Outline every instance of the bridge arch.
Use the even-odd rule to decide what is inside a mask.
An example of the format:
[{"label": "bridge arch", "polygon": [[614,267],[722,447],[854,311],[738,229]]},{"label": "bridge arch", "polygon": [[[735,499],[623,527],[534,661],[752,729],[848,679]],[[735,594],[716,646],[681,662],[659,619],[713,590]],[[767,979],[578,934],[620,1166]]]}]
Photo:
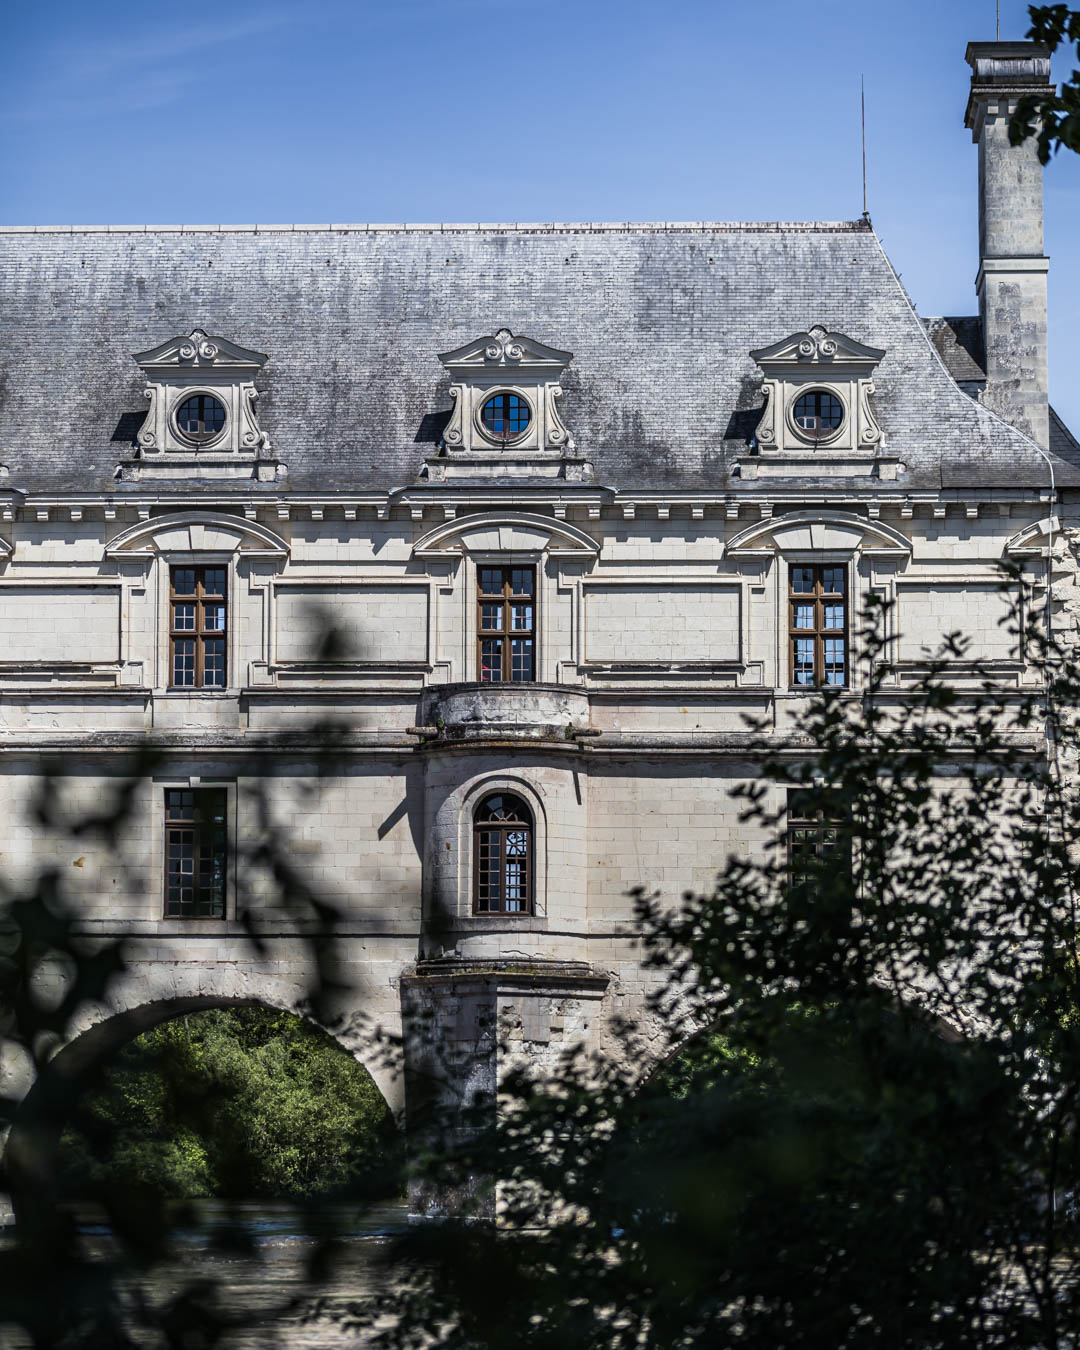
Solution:
[{"label": "bridge arch", "polygon": [[364,1017],[352,1016],[337,1026],[337,1018],[314,1018],[302,988],[284,980],[269,980],[256,989],[228,991],[227,982],[216,991],[166,993],[83,1016],[82,1024],[37,1074],[16,1109],[3,1153],[3,1167],[16,1220],[25,1233],[51,1224],[61,1134],[77,1102],[97,1071],[125,1046],[141,1034],[176,1018],[213,1009],[257,1007],[286,1012],[318,1028],[367,1071],[401,1129],[404,1124],[404,1086],[395,1045]]}]

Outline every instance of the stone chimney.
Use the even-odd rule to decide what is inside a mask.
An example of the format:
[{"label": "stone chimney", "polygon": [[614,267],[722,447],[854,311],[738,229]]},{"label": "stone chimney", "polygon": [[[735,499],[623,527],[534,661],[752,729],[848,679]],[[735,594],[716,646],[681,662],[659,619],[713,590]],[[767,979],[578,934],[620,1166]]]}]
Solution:
[{"label": "stone chimney", "polygon": [[978,146],[980,263],[976,282],[985,348],[986,385],[981,397],[986,405],[1045,447],[1049,437],[1047,350],[1047,259],[1043,252],[1043,198],[1042,171],[1033,137],[1015,148],[1009,142],[1008,123],[1021,95],[1050,87],[1050,54],[1044,46],[1029,42],[975,42],[968,45],[965,57],[973,70],[965,120]]}]

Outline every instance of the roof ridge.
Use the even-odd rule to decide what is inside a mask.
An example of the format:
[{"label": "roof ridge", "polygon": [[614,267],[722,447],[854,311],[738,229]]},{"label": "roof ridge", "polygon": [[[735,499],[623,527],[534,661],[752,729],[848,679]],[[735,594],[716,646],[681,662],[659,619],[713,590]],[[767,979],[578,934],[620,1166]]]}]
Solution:
[{"label": "roof ridge", "polygon": [[0,234],[94,234],[341,233],[460,234],[503,233],[551,234],[574,233],[791,233],[871,232],[871,227],[862,219],[846,221],[773,221],[751,222],[698,221],[554,222],[428,223],[228,224],[174,225],[170,224],[92,225],[0,225]]}]

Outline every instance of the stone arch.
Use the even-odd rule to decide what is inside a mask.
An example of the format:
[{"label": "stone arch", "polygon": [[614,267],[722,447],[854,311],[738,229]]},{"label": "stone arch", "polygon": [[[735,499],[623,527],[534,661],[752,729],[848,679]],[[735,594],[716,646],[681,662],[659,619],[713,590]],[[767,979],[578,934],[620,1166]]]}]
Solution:
[{"label": "stone arch", "polygon": [[426,533],[414,544],[413,555],[419,558],[453,558],[469,552],[492,553],[548,553],[555,557],[595,559],[602,547],[592,536],[569,522],[535,514],[515,512],[489,512],[447,522]]},{"label": "stone arch", "polygon": [[779,552],[826,552],[834,554],[863,553],[908,558],[912,551],[912,542],[892,526],[851,513],[804,510],[764,519],[738,533],[725,544],[725,554],[771,554]]},{"label": "stone arch", "polygon": [[1029,525],[1011,536],[1004,545],[1003,553],[1006,557],[1045,556],[1050,540],[1061,533],[1061,522],[1057,516],[1049,516]]},{"label": "stone arch", "polygon": [[[695,1044],[709,1033],[717,1024],[716,1018],[694,1018],[689,1020],[685,1034],[676,1040],[667,1042],[659,1049],[642,1045],[643,1055],[637,1068],[636,1086],[638,1090],[645,1086]],[[962,1044],[967,1038],[963,1031],[940,1015],[927,1013],[911,1001],[898,999],[893,995],[893,1007],[901,1007],[905,1005],[924,1021],[926,1028],[947,1044]]]},{"label": "stone arch", "polygon": [[320,1028],[369,1073],[400,1129],[404,1122],[403,1076],[396,1065],[374,1053],[374,1039],[351,1028],[341,1032],[310,1016],[301,987],[271,980],[259,991],[174,993],[125,1006],[121,1004],[104,1016],[84,1016],[81,1027],[38,1073],[15,1112],[3,1155],[3,1165],[17,1222],[21,1227],[50,1221],[48,1200],[54,1192],[57,1155],[61,1132],[77,1100],[96,1070],[138,1035],[175,1018],[206,1010],[261,1006],[287,1012]]},{"label": "stone arch", "polygon": [[284,560],[289,555],[289,544],[279,535],[259,522],[217,512],[188,511],[155,517],[120,530],[106,545],[106,555],[112,557],[146,556],[162,553],[196,553],[215,552]]}]

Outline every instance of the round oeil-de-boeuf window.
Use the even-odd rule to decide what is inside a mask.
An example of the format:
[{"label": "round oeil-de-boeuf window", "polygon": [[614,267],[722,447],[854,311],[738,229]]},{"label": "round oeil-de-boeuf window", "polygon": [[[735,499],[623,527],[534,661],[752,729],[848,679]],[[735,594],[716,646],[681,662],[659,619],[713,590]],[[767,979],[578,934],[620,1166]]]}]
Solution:
[{"label": "round oeil-de-boeuf window", "polygon": [[481,421],[489,436],[498,440],[506,441],[515,439],[526,431],[531,421],[531,410],[525,399],[516,394],[508,392],[500,392],[487,399],[481,407]]},{"label": "round oeil-de-boeuf window", "polygon": [[811,439],[825,439],[840,427],[844,419],[844,407],[840,399],[827,390],[817,389],[800,395],[794,404],[793,417],[798,428]]},{"label": "round oeil-de-boeuf window", "polygon": [[221,401],[209,394],[197,394],[189,397],[182,402],[176,412],[176,423],[179,431],[187,439],[197,444],[209,442],[218,436],[224,426],[226,418],[226,409]]}]

